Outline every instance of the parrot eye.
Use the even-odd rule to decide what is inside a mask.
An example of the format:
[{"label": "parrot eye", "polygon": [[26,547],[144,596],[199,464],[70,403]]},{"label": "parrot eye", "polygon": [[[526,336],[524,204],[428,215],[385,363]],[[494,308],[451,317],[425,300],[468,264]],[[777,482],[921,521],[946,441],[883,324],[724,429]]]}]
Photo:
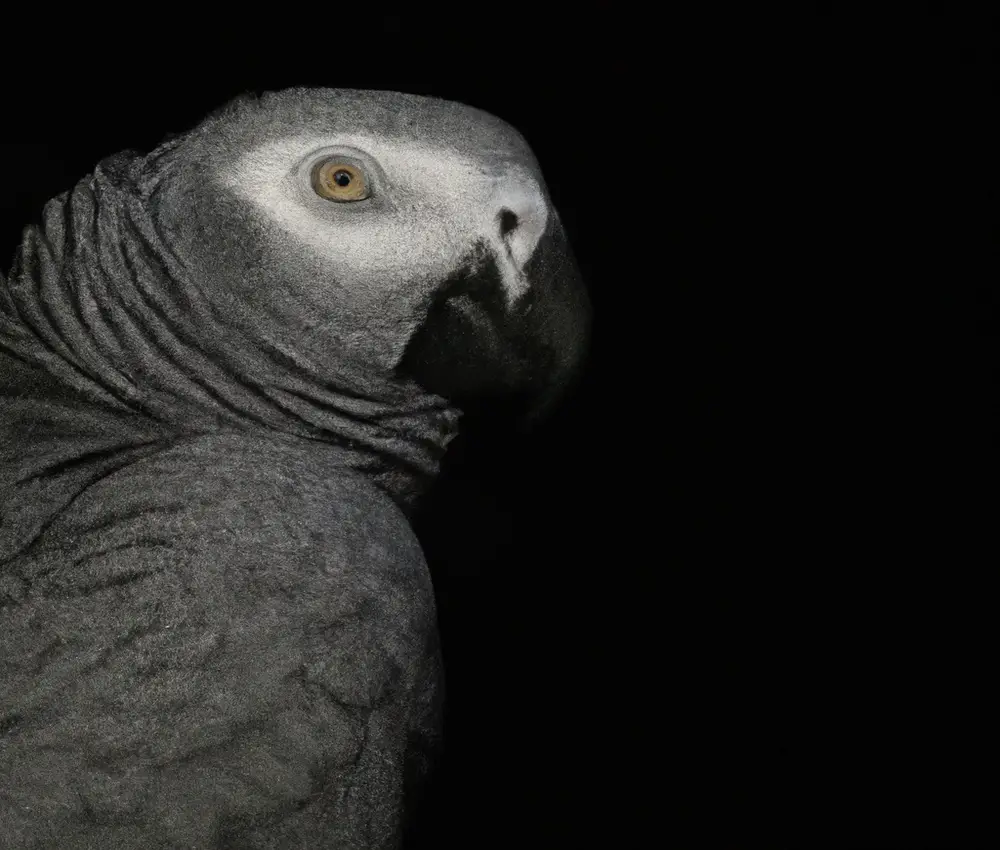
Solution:
[{"label": "parrot eye", "polygon": [[369,197],[370,193],[364,175],[360,169],[353,165],[337,160],[329,160],[322,163],[313,171],[313,187],[317,194],[326,199],[339,202],[349,202],[362,200]]}]

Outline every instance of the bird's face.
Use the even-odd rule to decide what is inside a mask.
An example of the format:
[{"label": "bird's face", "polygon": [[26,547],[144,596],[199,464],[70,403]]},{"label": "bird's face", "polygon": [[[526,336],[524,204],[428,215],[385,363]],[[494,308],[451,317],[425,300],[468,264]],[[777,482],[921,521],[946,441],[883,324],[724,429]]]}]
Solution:
[{"label": "bird's face", "polygon": [[542,404],[568,380],[583,353],[590,310],[576,268],[535,159],[522,137],[499,119],[460,104],[396,93],[322,90],[295,90],[268,96],[246,108],[212,119],[188,141],[182,179],[171,181],[161,200],[161,215],[184,259],[219,286],[218,302],[286,339],[303,356],[317,363],[360,362],[382,376],[415,381],[425,389],[460,403],[496,394],[526,397],[529,408]]}]

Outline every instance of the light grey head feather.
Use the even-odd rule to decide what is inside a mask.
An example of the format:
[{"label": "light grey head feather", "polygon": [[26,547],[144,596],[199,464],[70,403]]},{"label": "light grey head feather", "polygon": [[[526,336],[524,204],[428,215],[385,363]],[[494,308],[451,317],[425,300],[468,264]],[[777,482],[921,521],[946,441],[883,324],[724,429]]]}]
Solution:
[{"label": "light grey head feather", "polygon": [[[169,433],[196,433],[219,428],[248,429],[342,445],[353,451],[353,462],[405,503],[432,477],[462,409],[500,398],[529,411],[543,409],[569,381],[581,359],[587,333],[588,303],[537,163],[522,135],[493,115],[461,104],[394,92],[296,89],[237,100],[146,156],[127,153],[108,158],[70,191],[46,205],[41,226],[27,227],[8,285],[0,293],[3,351],[137,426],[143,421]],[[352,163],[365,174],[371,196],[357,203],[334,202],[318,195],[310,178],[317,164],[334,159]]]}]

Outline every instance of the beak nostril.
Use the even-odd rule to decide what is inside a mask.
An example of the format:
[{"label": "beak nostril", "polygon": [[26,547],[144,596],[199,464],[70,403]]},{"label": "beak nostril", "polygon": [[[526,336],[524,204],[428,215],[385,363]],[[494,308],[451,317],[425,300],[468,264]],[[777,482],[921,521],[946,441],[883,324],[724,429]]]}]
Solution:
[{"label": "beak nostril", "polygon": [[511,210],[506,208],[501,211],[498,217],[499,218],[501,237],[505,237],[518,226],[519,222],[518,216]]}]

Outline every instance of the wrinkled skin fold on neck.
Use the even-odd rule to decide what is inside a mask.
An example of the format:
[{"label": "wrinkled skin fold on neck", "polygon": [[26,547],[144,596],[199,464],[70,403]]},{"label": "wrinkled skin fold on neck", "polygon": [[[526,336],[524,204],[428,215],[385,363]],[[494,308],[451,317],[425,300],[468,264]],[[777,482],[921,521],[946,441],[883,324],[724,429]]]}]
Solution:
[{"label": "wrinkled skin fold on neck", "polygon": [[[146,161],[130,153],[105,161],[94,174],[46,205],[41,225],[27,227],[6,285],[0,286],[0,438],[3,444],[4,544],[14,548],[47,518],[26,519],[29,489],[52,490],[61,465],[114,452],[220,430],[251,431],[279,440],[305,439],[350,457],[350,466],[368,472],[406,505],[428,484],[458,423],[458,410],[409,381],[389,381],[345,359],[334,374],[296,352],[293,342],[269,334],[266,325],[238,325],[218,310],[157,230],[155,184],[144,183]],[[67,495],[76,488],[66,480]]]}]

